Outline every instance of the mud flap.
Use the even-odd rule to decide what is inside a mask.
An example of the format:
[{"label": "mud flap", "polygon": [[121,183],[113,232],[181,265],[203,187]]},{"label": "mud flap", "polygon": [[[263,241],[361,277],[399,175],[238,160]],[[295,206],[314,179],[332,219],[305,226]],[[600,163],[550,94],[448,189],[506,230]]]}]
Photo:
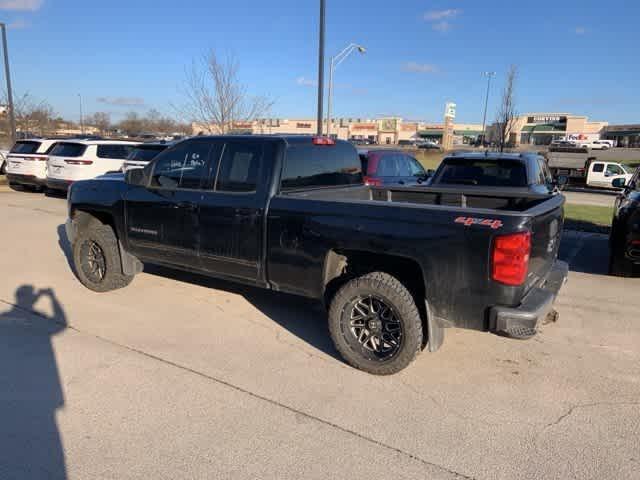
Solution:
[{"label": "mud flap", "polygon": [[427,347],[430,352],[436,352],[442,346],[444,338],[444,329],[437,319],[432,313],[430,309],[429,303],[425,300],[425,309],[427,317],[426,320],[427,325],[428,343]]},{"label": "mud flap", "polygon": [[127,252],[120,241],[118,241],[121,259],[122,273],[129,276],[135,275],[142,272],[144,267],[142,262],[136,257]]}]

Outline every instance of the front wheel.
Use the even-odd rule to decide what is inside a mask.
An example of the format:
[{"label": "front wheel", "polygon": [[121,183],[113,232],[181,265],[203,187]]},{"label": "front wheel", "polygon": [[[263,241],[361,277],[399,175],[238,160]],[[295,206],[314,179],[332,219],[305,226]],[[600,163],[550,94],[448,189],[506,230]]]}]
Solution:
[{"label": "front wheel", "polygon": [[119,249],[116,236],[112,228],[107,225],[100,224],[80,231],[73,245],[73,257],[76,276],[84,286],[96,292],[105,292],[125,287],[132,281],[133,276],[122,274]]},{"label": "front wheel", "polygon": [[363,371],[378,375],[388,375],[396,373],[408,366],[415,358],[421,349],[423,342],[423,331],[421,317],[412,295],[402,283],[391,275],[381,272],[373,272],[354,279],[348,282],[340,289],[332,300],[329,311],[329,329],[334,344],[347,363]]}]

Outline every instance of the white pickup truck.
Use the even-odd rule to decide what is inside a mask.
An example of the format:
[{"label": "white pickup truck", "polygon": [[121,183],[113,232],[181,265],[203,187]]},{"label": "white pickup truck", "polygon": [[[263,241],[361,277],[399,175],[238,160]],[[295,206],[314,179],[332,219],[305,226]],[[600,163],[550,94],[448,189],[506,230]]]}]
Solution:
[{"label": "white pickup truck", "polygon": [[569,185],[584,185],[592,187],[605,188],[617,188],[613,186],[613,180],[620,178],[624,179],[626,185],[633,176],[633,172],[630,168],[623,164],[616,162],[601,161],[589,156],[588,149],[584,147],[580,148],[550,148],[547,157],[548,166],[554,178],[562,176],[567,177]]},{"label": "white pickup truck", "polygon": [[594,150],[606,150],[612,147],[612,142],[604,140],[587,140],[585,141],[576,141],[576,145],[579,147],[583,147],[588,148]]}]

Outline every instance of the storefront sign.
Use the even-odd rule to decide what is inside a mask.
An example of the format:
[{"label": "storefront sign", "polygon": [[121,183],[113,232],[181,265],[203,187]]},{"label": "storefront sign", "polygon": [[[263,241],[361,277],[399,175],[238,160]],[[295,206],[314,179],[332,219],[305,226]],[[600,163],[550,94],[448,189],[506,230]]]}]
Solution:
[{"label": "storefront sign", "polygon": [[445,108],[445,115],[444,113],[445,118],[449,118],[454,119],[456,116],[456,110],[457,106],[456,103],[451,102],[447,102]]}]

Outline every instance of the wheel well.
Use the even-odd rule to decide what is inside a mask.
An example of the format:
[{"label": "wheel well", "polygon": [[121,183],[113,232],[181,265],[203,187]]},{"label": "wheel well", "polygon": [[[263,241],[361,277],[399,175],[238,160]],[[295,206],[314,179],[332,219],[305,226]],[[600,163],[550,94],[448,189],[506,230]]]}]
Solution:
[{"label": "wheel well", "polygon": [[368,252],[348,250],[338,251],[331,250],[328,255],[325,262],[324,279],[324,299],[327,306],[335,294],[341,287],[352,278],[376,271],[382,271],[395,277],[413,294],[419,309],[421,310],[425,293],[424,276],[420,266],[416,261],[406,257]]},{"label": "wheel well", "polygon": [[94,223],[98,223],[111,226],[117,236],[117,232],[113,217],[109,214],[104,212],[85,210],[74,210],[71,215],[72,219],[77,226],[78,230],[90,227]]}]

